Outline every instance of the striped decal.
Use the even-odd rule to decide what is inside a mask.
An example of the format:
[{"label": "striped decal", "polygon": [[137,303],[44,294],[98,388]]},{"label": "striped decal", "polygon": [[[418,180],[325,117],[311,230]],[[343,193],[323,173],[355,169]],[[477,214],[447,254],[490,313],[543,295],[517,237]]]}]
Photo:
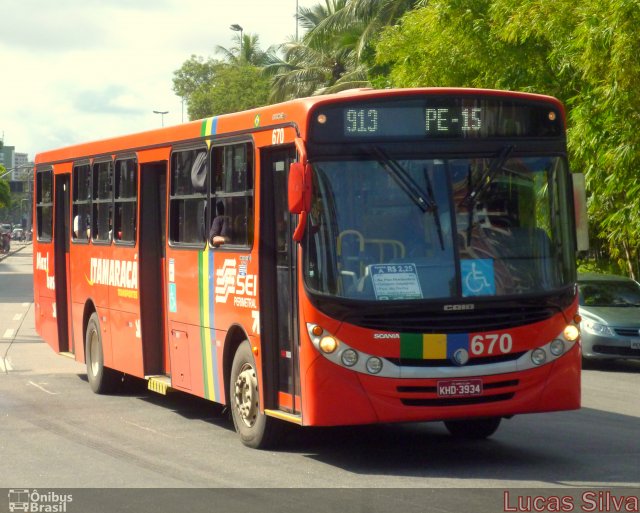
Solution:
[{"label": "striped decal", "polygon": [[218,365],[219,360],[215,338],[214,319],[214,295],[212,278],[214,267],[213,252],[206,249],[199,255],[199,280],[201,353],[203,366],[204,398],[216,401],[221,400]]},{"label": "striped decal", "polygon": [[400,357],[406,359],[418,359],[427,360],[448,359],[452,357],[454,352],[461,348],[469,350],[469,334],[400,334]]},{"label": "striped decal", "polygon": [[[206,248],[199,256],[199,284],[201,340],[201,350],[203,367],[204,397],[211,400],[218,401],[222,400],[219,366],[219,357],[215,338],[214,319],[214,282],[213,278],[214,270],[214,253]],[[201,137],[216,135],[218,117],[211,117],[202,121],[201,130]],[[210,147],[210,140],[206,144]]]},{"label": "striped decal", "polygon": [[218,117],[211,117],[213,118],[208,118],[202,121],[201,130],[201,136],[204,137],[216,134],[217,129],[217,125]]}]

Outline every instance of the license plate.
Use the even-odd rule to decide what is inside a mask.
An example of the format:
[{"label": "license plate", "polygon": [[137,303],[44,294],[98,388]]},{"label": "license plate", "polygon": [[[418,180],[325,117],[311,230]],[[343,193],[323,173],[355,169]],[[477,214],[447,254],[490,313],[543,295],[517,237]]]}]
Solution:
[{"label": "license plate", "polygon": [[437,395],[440,397],[466,397],[483,395],[483,384],[481,379],[469,379],[467,380],[442,380],[437,382]]},{"label": "license plate", "polygon": [[640,341],[632,341],[634,340],[630,341],[630,345],[631,349],[640,349]]}]

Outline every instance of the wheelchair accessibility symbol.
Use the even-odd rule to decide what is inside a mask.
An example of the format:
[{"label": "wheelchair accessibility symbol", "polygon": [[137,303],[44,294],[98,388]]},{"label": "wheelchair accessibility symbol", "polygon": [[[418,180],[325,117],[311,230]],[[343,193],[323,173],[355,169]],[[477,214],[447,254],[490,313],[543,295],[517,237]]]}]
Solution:
[{"label": "wheelchair accessibility symbol", "polygon": [[464,297],[487,295],[495,295],[496,291],[495,284],[493,261],[492,259],[478,259],[474,260],[461,260],[463,298]]}]

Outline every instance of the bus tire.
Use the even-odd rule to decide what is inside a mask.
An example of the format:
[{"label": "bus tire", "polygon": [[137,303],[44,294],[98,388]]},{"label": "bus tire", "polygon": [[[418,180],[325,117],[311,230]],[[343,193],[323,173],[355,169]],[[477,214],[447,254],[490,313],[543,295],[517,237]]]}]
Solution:
[{"label": "bus tire", "polygon": [[485,439],[495,433],[499,426],[501,421],[501,417],[492,417],[488,418],[459,420],[445,421],[444,423],[450,434],[457,438],[461,438],[471,440],[476,440]]},{"label": "bus tire", "polygon": [[87,370],[88,381],[94,393],[101,394],[106,394],[115,390],[119,384],[120,376],[117,372],[104,366],[103,347],[99,319],[98,314],[94,312],[88,321],[85,339],[85,358]]},{"label": "bus tire", "polygon": [[230,379],[230,405],[234,426],[243,444],[252,448],[263,449],[273,446],[276,440],[279,426],[276,419],[269,417],[260,411],[260,400],[255,362],[249,341],[245,340],[240,345],[235,353],[232,365]]}]

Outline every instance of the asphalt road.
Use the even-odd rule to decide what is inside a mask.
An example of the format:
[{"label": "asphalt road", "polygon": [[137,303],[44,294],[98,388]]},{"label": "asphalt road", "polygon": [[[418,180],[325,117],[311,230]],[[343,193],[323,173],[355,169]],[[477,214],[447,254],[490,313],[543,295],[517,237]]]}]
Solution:
[{"label": "asphalt road", "polygon": [[[490,441],[462,442],[450,438],[441,424],[388,425],[352,428],[293,428],[280,451],[255,451],[241,445],[227,415],[208,402],[179,393],[162,396],[147,391],[144,382],[129,380],[120,395],[96,396],[89,389],[83,364],[55,354],[34,332],[31,244],[0,261],[0,488],[109,488],[113,487],[154,488],[309,488],[384,489],[576,487],[632,487],[638,496],[640,484],[640,362],[614,363],[592,366],[583,372],[583,408],[579,411],[520,416],[504,422]],[[456,510],[442,506],[439,511]]]}]

